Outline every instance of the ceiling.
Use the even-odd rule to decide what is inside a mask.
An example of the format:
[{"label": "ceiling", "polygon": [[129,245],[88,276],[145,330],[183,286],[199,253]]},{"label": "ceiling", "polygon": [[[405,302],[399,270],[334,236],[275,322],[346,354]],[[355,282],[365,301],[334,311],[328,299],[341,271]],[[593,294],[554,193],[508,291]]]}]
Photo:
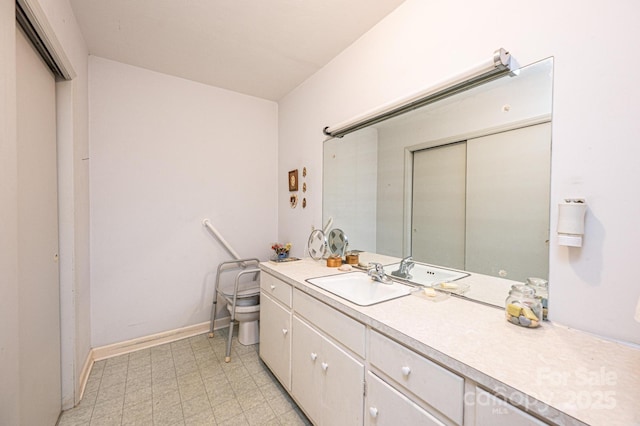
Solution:
[{"label": "ceiling", "polygon": [[405,0],[117,0],[71,0],[71,4],[91,54],[97,56],[234,91],[276,101],[291,91],[365,33]]}]

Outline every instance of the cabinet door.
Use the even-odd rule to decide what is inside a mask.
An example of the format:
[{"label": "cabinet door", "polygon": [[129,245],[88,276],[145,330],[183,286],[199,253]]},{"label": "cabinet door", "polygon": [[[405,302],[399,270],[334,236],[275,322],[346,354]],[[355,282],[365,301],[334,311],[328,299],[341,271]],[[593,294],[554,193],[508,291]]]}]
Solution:
[{"label": "cabinet door", "polygon": [[515,425],[522,426],[543,426],[546,424],[516,407],[502,400],[497,398],[480,388],[476,388],[475,412],[476,420],[475,422],[476,426],[511,426]]},{"label": "cabinet door", "polygon": [[292,377],[291,392],[301,408],[307,415],[314,424],[320,424],[322,413],[321,396],[322,398],[321,385],[321,362],[320,356],[322,349],[322,342],[323,338],[314,330],[295,316],[293,318],[293,330],[294,336],[292,344]]},{"label": "cabinet door", "polygon": [[387,384],[369,371],[367,374],[367,398],[365,418],[365,425],[378,426],[414,425],[437,426],[443,426],[443,424],[426,411],[410,400],[404,395]]},{"label": "cabinet door", "polygon": [[320,365],[322,377],[322,425],[362,425],[363,419],[364,391],[364,365],[327,339],[323,339],[320,360]]},{"label": "cabinet door", "polygon": [[264,293],[261,293],[260,325],[260,337],[261,339],[259,347],[260,356],[287,390],[291,390],[291,315],[290,311],[284,308]]}]

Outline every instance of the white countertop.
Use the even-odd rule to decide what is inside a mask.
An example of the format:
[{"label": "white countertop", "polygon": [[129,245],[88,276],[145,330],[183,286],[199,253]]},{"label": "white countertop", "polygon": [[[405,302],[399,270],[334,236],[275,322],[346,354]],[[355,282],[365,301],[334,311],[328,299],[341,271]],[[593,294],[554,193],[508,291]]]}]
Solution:
[{"label": "white countertop", "polygon": [[[413,295],[366,307],[353,304],[306,282],[308,278],[343,273],[335,268],[325,267],[325,261],[303,260],[279,264],[267,262],[261,264],[262,269],[367,325],[393,338],[490,390],[554,423],[560,424],[619,425],[640,425],[640,349],[598,338],[582,332],[546,322],[534,329],[521,328],[505,321],[504,310],[454,297],[436,303]],[[398,259],[362,253],[361,260],[391,263]],[[529,397],[530,403],[523,402],[523,396]]]}]

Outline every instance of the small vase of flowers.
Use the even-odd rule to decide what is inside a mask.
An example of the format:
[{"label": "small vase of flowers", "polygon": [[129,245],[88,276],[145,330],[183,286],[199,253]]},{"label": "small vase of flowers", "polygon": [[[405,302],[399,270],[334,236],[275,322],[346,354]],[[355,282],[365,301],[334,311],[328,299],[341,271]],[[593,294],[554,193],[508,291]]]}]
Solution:
[{"label": "small vase of flowers", "polygon": [[278,259],[283,259],[288,257],[292,245],[291,243],[287,243],[283,245],[279,243],[275,243],[271,247],[274,251]]}]

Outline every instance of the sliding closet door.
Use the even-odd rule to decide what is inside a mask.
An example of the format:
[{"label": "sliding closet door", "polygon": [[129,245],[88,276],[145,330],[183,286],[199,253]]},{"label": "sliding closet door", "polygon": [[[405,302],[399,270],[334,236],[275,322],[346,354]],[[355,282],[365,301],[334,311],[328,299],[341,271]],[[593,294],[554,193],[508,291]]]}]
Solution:
[{"label": "sliding closet door", "polygon": [[466,269],[472,271],[494,276],[501,276],[518,281],[523,281],[528,277],[548,277],[548,263],[551,123],[536,125],[467,141],[467,196]]},{"label": "sliding closet door", "polygon": [[415,260],[432,264],[453,268],[464,269],[465,243],[465,181],[466,153],[465,142],[417,151],[413,158],[413,197],[412,220],[412,255]]},{"label": "sliding closet door", "polygon": [[60,318],[58,256],[58,224],[56,134],[55,83],[54,77],[21,31],[16,29],[17,113],[18,213],[19,341],[19,378],[20,424],[25,425],[55,425],[61,409]]}]

